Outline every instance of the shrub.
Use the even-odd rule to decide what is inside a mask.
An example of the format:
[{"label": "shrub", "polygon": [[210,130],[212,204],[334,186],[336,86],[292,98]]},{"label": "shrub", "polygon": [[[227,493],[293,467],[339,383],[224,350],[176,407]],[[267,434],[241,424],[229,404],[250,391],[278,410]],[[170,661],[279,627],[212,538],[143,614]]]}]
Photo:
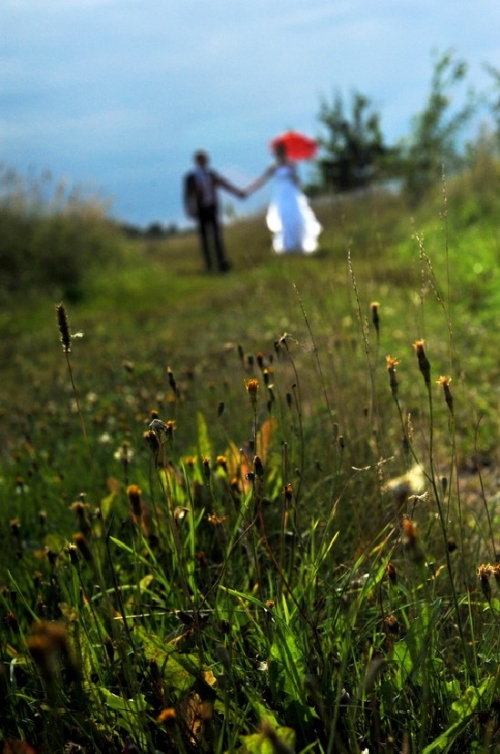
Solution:
[{"label": "shrub", "polygon": [[4,167],[0,171],[0,221],[3,231],[0,237],[0,264],[4,278],[3,293],[11,294],[36,288],[73,300],[81,297],[87,277],[95,265],[99,266],[118,261],[120,257],[121,239],[118,229],[107,216],[107,208],[103,201],[95,197],[88,197],[75,190],[67,191],[62,182],[52,190],[48,177],[24,179]]}]

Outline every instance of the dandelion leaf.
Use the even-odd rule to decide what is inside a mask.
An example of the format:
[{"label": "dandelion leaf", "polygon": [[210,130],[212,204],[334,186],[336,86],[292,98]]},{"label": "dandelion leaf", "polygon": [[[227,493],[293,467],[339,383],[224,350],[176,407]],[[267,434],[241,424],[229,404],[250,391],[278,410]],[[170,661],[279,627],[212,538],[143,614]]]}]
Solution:
[{"label": "dandelion leaf", "polygon": [[162,670],[162,673],[166,683],[171,688],[181,691],[185,691],[191,687],[199,673],[197,667],[197,659],[193,656],[186,654],[179,654],[176,650],[174,644],[165,644],[165,641],[153,635],[148,634],[144,631],[138,630],[146,659],[155,661]]},{"label": "dandelion leaf", "polygon": [[482,696],[486,693],[492,693],[495,686],[495,677],[485,679],[478,687],[469,686],[465,691],[461,698],[455,701],[451,706],[450,719],[451,725],[434,741],[423,750],[422,754],[435,754],[450,751],[453,744],[473,719],[477,718],[476,708],[481,700]]},{"label": "dandelion leaf", "polygon": [[120,720],[120,724],[139,744],[143,751],[147,745],[145,736],[143,733],[141,723],[141,717],[148,707],[144,694],[139,694],[133,698],[126,699],[115,694],[101,686],[99,690],[104,702],[108,708],[116,712]]},{"label": "dandelion leaf", "polygon": [[239,754],[272,754],[277,751],[295,751],[295,731],[290,728],[284,727],[278,727],[273,732],[273,740],[267,735],[263,733],[259,733],[241,736],[242,748],[238,749]]}]

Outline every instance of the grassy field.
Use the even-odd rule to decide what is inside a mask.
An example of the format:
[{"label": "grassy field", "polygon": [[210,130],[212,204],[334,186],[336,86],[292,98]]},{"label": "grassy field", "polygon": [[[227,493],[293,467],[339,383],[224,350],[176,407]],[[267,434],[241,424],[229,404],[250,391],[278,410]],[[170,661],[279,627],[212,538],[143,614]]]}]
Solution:
[{"label": "grassy field", "polygon": [[0,552],[0,735],[4,752],[331,752],[500,752],[498,517],[499,372],[497,322],[500,305],[500,176],[495,162],[479,161],[470,173],[439,188],[429,201],[411,212],[398,197],[375,191],[351,198],[325,197],[315,207],[324,227],[321,250],[313,258],[272,256],[263,217],[243,219],[225,230],[233,271],[223,276],[204,275],[194,233],[156,241],[122,239],[121,255],[87,277],[78,299],[61,302],[62,291],[42,289],[5,297],[0,314],[2,377],[0,388],[0,525],[5,545]]}]

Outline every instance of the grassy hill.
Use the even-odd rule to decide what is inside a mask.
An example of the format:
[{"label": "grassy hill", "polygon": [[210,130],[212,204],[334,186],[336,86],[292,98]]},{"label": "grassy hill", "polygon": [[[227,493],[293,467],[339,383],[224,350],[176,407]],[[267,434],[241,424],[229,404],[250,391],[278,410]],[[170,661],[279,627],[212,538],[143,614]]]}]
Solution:
[{"label": "grassy hill", "polygon": [[77,299],[66,301],[55,317],[65,287],[47,286],[4,297],[0,317],[2,380],[0,388],[0,524],[6,546],[0,552],[3,751],[80,751],[215,752],[500,751],[497,689],[499,600],[497,596],[498,366],[496,329],[499,303],[499,168],[490,161],[478,162],[472,171],[440,188],[426,204],[410,211],[401,198],[377,190],[355,197],[324,197],[315,208],[324,227],[320,252],[312,258],[273,256],[263,217],[246,218],[225,229],[232,272],[223,276],[204,275],[194,233],[155,240],[119,240],[120,252],[90,269]]}]

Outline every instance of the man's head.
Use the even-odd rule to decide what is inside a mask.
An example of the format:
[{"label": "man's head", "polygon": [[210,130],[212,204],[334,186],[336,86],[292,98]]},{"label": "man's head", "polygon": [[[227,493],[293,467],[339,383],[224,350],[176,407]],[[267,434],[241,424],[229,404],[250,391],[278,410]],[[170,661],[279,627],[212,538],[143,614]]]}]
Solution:
[{"label": "man's head", "polygon": [[197,150],[194,154],[194,161],[197,166],[202,169],[206,168],[208,164],[209,160],[209,156],[207,152],[203,150]]}]

